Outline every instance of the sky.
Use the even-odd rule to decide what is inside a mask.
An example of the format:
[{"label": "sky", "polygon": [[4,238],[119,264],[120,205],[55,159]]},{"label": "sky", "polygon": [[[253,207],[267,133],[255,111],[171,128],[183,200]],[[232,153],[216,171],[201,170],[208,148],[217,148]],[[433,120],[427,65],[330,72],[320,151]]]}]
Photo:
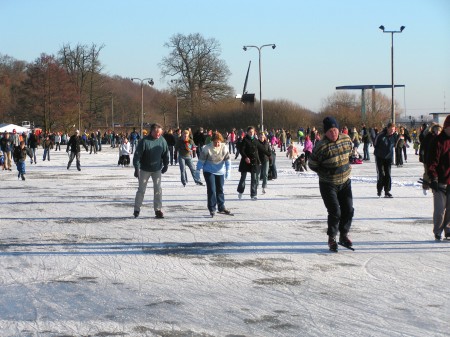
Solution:
[{"label": "sky", "polygon": [[117,167],[118,150],[105,145],[98,154],[81,153],[81,172],[76,171],[75,164],[67,171],[68,155],[63,151],[51,151],[51,161],[42,161],[42,148],[38,149],[37,165],[26,163],[26,181],[17,180],[17,171],[0,171],[2,191],[0,195],[0,329],[2,337],[33,336],[221,337],[228,336],[264,337],[323,336],[370,337],[448,337],[450,255],[450,240],[435,241],[432,231],[433,195],[424,195],[418,181],[424,170],[412,147],[408,148],[408,161],[402,168],[392,167],[392,199],[376,197],[376,169],[374,160],[353,166],[351,180],[355,212],[350,233],[355,252],[340,247],[338,253],[328,252],[326,231],[327,215],[320,193],[317,175],[311,171],[296,173],[284,153],[277,152],[278,179],[269,181],[264,196],[258,188],[258,201],[250,200],[249,179],[242,200],[238,199],[236,188],[239,181],[238,160],[232,160],[231,177],[224,185],[225,205],[235,216],[217,214],[211,219],[206,203],[206,186],[196,186],[189,172],[187,187],[181,186],[179,166],[171,166],[162,177],[164,219],[154,219],[152,186],[148,186],[139,218],[132,216],[137,184],[133,168]]},{"label": "sky", "polygon": [[[314,111],[319,111],[327,98],[336,93],[336,86],[371,84],[391,84],[391,34],[383,33],[378,27],[383,24],[387,30],[398,31],[401,25],[407,28],[400,34],[394,34],[394,83],[406,85],[406,89],[396,89],[395,98],[406,115],[417,116],[434,112],[450,112],[450,0],[390,0],[370,1],[348,0],[337,1],[331,0],[240,1],[128,0],[81,0],[74,2],[54,0],[0,0],[0,32],[0,53],[32,63],[41,53],[54,54],[65,44],[105,45],[99,56],[106,74],[124,77],[153,77],[156,89],[166,89],[171,78],[162,78],[159,63],[170,52],[164,45],[175,34],[199,33],[206,38],[215,38],[221,46],[220,58],[224,60],[232,73],[228,83],[241,95],[249,62],[252,61],[247,90],[259,97],[258,51],[255,47],[243,52],[243,45],[261,45],[275,43],[277,49],[261,48],[262,86],[263,99],[286,99]],[[382,93],[391,98],[390,89],[381,89]],[[361,95],[359,90],[350,93]]]}]

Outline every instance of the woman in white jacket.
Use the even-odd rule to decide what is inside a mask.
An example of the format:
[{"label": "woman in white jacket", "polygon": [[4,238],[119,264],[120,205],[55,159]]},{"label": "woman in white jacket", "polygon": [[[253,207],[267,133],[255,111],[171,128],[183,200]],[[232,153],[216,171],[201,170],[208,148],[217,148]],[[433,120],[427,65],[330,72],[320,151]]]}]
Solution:
[{"label": "woman in white jacket", "polygon": [[212,136],[211,142],[203,147],[197,162],[196,179],[200,180],[200,171],[203,170],[203,174],[207,187],[207,204],[211,217],[214,217],[217,208],[219,213],[228,215],[232,215],[230,211],[225,208],[224,185],[224,180],[230,178],[231,163],[230,159],[230,155],[222,135],[218,132],[215,132]]},{"label": "woman in white jacket", "polygon": [[118,165],[127,166],[129,166],[130,162],[130,158],[131,148],[130,143],[129,143],[127,138],[125,136],[122,143],[122,144],[119,145],[119,158]]}]

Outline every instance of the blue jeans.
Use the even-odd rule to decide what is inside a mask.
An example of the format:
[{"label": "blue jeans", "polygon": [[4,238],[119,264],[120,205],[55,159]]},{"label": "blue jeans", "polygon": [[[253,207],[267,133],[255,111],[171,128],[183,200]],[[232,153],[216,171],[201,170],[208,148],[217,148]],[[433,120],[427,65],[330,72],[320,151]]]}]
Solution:
[{"label": "blue jeans", "polygon": [[47,160],[45,159],[47,158],[49,162],[50,160],[50,148],[44,148],[43,161]]},{"label": "blue jeans", "polygon": [[34,159],[34,163],[36,163],[36,156],[37,148],[30,148],[30,149],[32,153],[31,163],[33,163],[33,159]]},{"label": "blue jeans", "polygon": [[262,181],[262,188],[266,188],[267,186],[268,175],[269,167],[269,161],[267,161],[262,163],[261,168],[260,178]]},{"label": "blue jeans", "polygon": [[188,167],[195,182],[195,170],[193,166],[192,158],[184,157],[179,157],[179,166],[181,174],[181,181],[183,185],[186,185],[187,181],[186,165]]},{"label": "blue jeans", "polygon": [[207,189],[207,204],[209,212],[214,212],[217,206],[219,212],[225,210],[225,202],[223,186],[224,186],[224,175],[215,175],[211,173],[207,172],[202,172],[206,183]]},{"label": "blue jeans", "polygon": [[229,151],[230,155],[231,153],[235,154],[235,143],[233,142],[229,142]]},{"label": "blue jeans", "polygon": [[135,148],[137,144],[137,140],[133,140],[129,143],[131,143],[131,153],[132,155],[134,151],[134,147]]},{"label": "blue jeans", "polygon": [[26,173],[25,170],[25,161],[18,161],[16,164],[17,169],[19,173],[20,174],[22,175]]},{"label": "blue jeans", "polygon": [[363,150],[363,160],[370,160],[370,158],[369,147],[370,143],[364,143]]}]

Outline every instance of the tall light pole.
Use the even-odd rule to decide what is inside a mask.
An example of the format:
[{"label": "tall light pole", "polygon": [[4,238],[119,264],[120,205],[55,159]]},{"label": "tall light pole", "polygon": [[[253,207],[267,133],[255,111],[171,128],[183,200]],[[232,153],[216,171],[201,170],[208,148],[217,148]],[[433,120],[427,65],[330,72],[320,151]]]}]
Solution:
[{"label": "tall light pole", "polygon": [[405,26],[401,26],[399,31],[387,31],[383,25],[379,26],[379,28],[385,33],[391,33],[391,100],[392,98],[391,107],[391,119],[392,123],[395,123],[395,113],[394,94],[394,48],[393,39],[394,33],[401,33],[405,28]]},{"label": "tall light pole", "polygon": [[261,49],[264,47],[272,47],[272,49],[273,49],[277,48],[275,44],[266,44],[259,47],[258,46],[250,45],[244,46],[243,49],[245,52],[249,48],[255,48],[258,50],[259,56],[259,79],[260,99],[260,103],[261,123],[260,121],[261,127],[261,131],[264,131],[263,107],[262,90],[262,86],[261,67]]},{"label": "tall light pole", "polygon": [[141,89],[141,115],[140,136],[142,139],[143,135],[143,119],[144,115],[143,100],[143,95],[144,81],[147,81],[149,85],[153,86],[154,84],[154,82],[152,78],[146,78],[142,79],[138,78],[131,78],[131,81],[140,81]]},{"label": "tall light pole", "polygon": [[112,129],[114,132],[114,99],[113,92],[110,92],[111,98],[111,113],[112,117],[111,122]]},{"label": "tall light pole", "polygon": [[180,83],[180,80],[174,79],[172,79],[171,82],[176,84],[176,117],[177,129],[179,129],[179,111],[178,94],[178,83]]}]

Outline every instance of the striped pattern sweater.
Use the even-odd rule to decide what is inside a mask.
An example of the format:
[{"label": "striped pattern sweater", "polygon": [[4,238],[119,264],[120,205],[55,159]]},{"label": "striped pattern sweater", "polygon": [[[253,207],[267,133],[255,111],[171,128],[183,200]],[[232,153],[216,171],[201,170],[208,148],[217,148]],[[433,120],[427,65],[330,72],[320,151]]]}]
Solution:
[{"label": "striped pattern sweater", "polygon": [[309,167],[319,175],[319,181],[339,185],[344,183],[350,178],[351,166],[349,160],[353,146],[353,144],[349,136],[341,133],[335,143],[331,141],[326,137],[322,137],[324,138],[316,144],[308,161]]}]

